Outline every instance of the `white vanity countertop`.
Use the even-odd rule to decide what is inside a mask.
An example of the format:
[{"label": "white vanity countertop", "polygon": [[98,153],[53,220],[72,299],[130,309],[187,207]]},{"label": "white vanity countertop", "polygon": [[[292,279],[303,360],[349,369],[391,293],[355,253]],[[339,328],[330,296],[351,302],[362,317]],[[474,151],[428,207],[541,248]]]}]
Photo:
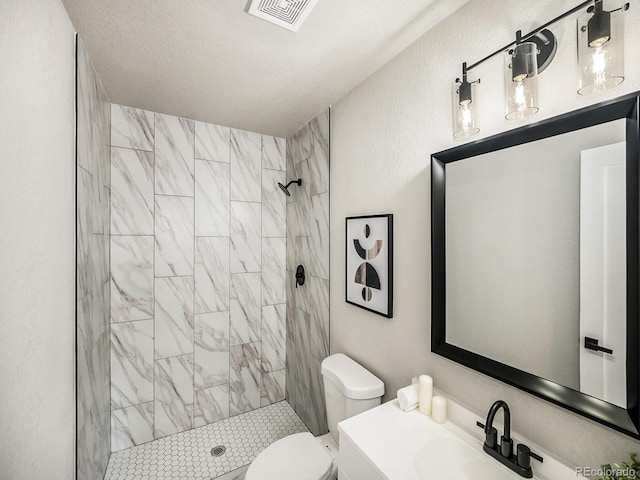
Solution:
[{"label": "white vanity countertop", "polygon": [[[470,425],[471,434],[448,421],[444,424],[437,424],[430,417],[420,413],[417,409],[407,412],[401,411],[396,399],[339,423],[338,427],[341,439],[346,436],[381,475],[390,480],[421,480],[414,466],[414,458],[417,452],[433,439],[444,437],[454,437],[469,445],[507,471],[513,474],[514,480],[520,477],[482,451],[483,431],[475,425],[476,420],[485,421],[463,407],[448,399],[449,419],[456,418],[456,423],[463,425]],[[573,480],[585,477],[575,475],[575,470],[563,464],[529,442],[514,434],[514,442],[522,441],[544,457],[544,463],[531,460],[535,478],[541,480]],[[496,424],[500,434],[502,429]]]}]

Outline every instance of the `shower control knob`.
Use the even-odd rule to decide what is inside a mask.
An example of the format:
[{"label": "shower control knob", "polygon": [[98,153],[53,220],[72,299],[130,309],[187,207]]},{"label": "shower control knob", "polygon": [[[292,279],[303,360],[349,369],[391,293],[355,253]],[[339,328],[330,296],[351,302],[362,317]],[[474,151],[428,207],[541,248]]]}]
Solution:
[{"label": "shower control knob", "polygon": [[303,266],[302,265],[298,265],[296,271],[295,278],[296,276],[296,288],[297,288],[299,284],[300,286],[304,285],[305,281],[305,271]]}]

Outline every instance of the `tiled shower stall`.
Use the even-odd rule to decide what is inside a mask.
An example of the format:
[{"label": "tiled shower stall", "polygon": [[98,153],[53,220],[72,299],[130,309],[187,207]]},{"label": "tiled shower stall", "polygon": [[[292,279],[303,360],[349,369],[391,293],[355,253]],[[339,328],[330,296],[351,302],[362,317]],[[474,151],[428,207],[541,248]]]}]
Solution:
[{"label": "tiled shower stall", "polygon": [[256,409],[285,399],[285,319],[286,203],[276,183],[285,181],[285,140],[122,106],[113,105],[111,155],[112,188],[111,241],[112,254],[111,359],[112,451],[119,450]]},{"label": "tiled shower stall", "polygon": [[[323,112],[288,140],[109,103],[82,44],[78,41],[78,348],[78,479],[102,479],[111,453],[253,411],[286,399],[314,435],[327,432],[319,362],[329,353],[329,249],[329,110]],[[305,286],[294,289],[294,269],[299,263],[308,270]],[[277,184],[302,177],[302,187],[290,187],[292,197],[286,197]]]}]

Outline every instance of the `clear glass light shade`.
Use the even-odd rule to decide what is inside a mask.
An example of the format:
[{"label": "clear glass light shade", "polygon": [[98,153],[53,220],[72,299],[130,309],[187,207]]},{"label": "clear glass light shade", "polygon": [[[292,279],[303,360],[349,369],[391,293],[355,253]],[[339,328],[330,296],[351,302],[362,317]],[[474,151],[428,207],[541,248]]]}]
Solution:
[{"label": "clear glass light shade", "polygon": [[461,97],[460,92],[461,83],[457,82],[453,82],[452,91],[452,101],[453,137],[456,139],[463,139],[477,134],[480,130],[477,125],[477,117],[478,113],[477,104],[477,100],[476,83],[470,83],[470,90],[471,93],[470,98]]},{"label": "clear glass light shade", "polygon": [[507,120],[521,120],[530,117],[539,111],[537,58],[538,48],[534,42],[525,42],[516,46],[511,54],[505,55],[505,100],[506,112],[505,116]]},{"label": "clear glass light shade", "polygon": [[[610,12],[610,24],[607,20],[604,33],[598,32],[598,35],[594,35],[593,30],[589,35],[589,28],[594,29],[594,22],[589,23],[595,15],[591,13],[585,13],[578,18],[577,25],[578,60],[578,93],[582,95],[594,94],[616,86],[624,81],[624,9]],[[613,4],[606,3],[607,8],[615,9],[621,7],[620,2],[610,2]]]}]

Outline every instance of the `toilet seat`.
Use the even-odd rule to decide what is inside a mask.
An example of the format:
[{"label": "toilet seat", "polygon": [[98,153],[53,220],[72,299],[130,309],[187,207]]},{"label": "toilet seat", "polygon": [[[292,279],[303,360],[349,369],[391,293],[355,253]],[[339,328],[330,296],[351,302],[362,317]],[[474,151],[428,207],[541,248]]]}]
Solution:
[{"label": "toilet seat", "polygon": [[331,476],[333,459],[325,449],[310,432],[292,434],[275,442],[264,450],[254,459],[246,473],[245,480],[326,480]]}]

